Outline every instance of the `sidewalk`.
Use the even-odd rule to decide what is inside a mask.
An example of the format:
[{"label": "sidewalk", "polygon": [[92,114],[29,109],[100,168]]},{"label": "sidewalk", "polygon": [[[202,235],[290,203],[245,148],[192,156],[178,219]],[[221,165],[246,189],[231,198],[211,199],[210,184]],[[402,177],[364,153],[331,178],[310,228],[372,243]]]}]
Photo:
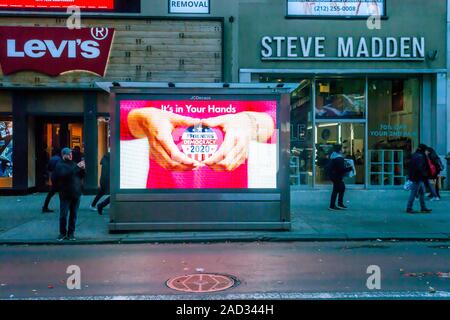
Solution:
[{"label": "sidewalk", "polygon": [[[450,193],[444,193],[441,201],[428,203],[434,213],[427,215],[421,214],[411,215],[405,214],[405,205],[408,193],[401,190],[348,190],[346,197],[350,210],[336,213],[326,210],[330,191],[324,190],[309,190],[291,192],[292,230],[283,232],[150,232],[137,232],[118,234],[108,234],[108,209],[103,217],[88,209],[92,196],[83,196],[79,213],[76,236],[78,240],[74,244],[110,243],[173,242],[257,241],[307,241],[364,240],[450,240]],[[58,212],[42,215],[41,207],[45,197],[44,193],[26,196],[8,197],[0,197],[0,244],[57,244],[56,237],[58,233]],[[50,208],[58,208],[59,204],[58,198],[54,196]]]}]

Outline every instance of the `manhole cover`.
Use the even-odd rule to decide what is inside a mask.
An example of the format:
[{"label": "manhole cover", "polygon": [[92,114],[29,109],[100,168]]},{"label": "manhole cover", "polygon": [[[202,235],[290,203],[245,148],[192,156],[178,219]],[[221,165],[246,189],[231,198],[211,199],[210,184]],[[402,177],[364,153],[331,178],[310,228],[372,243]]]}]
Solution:
[{"label": "manhole cover", "polygon": [[190,275],[187,275],[175,277],[168,280],[166,284],[170,288],[179,291],[187,292],[202,293],[222,291],[230,288],[234,286],[236,282],[234,279],[228,276],[217,274],[194,274]]}]

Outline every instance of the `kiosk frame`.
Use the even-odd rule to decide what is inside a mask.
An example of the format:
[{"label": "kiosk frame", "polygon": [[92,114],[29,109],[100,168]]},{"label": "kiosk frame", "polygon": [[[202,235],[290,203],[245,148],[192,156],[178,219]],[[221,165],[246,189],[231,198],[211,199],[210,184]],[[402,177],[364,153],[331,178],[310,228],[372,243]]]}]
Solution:
[{"label": "kiosk frame", "polygon": [[[100,87],[110,92],[111,104],[111,201],[109,232],[128,231],[158,231],[231,230],[290,230],[290,195],[289,172],[290,142],[290,94],[297,85],[280,84],[199,84],[126,83],[97,83]],[[160,99],[166,97],[171,100],[201,99],[228,100],[232,99],[255,100],[277,100],[277,170],[277,187],[273,189],[160,189],[126,190],[120,189],[120,100],[135,100]]]}]

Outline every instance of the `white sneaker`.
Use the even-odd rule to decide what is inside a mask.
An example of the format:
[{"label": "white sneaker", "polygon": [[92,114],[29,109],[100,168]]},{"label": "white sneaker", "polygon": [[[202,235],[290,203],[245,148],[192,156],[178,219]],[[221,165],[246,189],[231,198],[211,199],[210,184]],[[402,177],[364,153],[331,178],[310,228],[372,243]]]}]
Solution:
[{"label": "white sneaker", "polygon": [[92,212],[93,211],[97,212],[97,208],[91,205],[89,208]]},{"label": "white sneaker", "polygon": [[435,197],[430,200],[431,201],[440,201],[440,198],[439,197]]}]

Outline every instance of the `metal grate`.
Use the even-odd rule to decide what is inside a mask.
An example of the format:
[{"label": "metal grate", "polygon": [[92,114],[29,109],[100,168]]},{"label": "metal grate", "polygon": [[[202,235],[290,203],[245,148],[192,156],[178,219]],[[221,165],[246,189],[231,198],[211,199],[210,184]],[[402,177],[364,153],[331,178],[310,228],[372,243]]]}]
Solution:
[{"label": "metal grate", "polygon": [[205,293],[216,292],[226,290],[236,285],[236,281],[231,277],[223,275],[217,274],[206,274],[203,273],[199,274],[195,274],[180,276],[169,279],[166,283],[168,287],[174,290],[185,292],[196,293]]}]

